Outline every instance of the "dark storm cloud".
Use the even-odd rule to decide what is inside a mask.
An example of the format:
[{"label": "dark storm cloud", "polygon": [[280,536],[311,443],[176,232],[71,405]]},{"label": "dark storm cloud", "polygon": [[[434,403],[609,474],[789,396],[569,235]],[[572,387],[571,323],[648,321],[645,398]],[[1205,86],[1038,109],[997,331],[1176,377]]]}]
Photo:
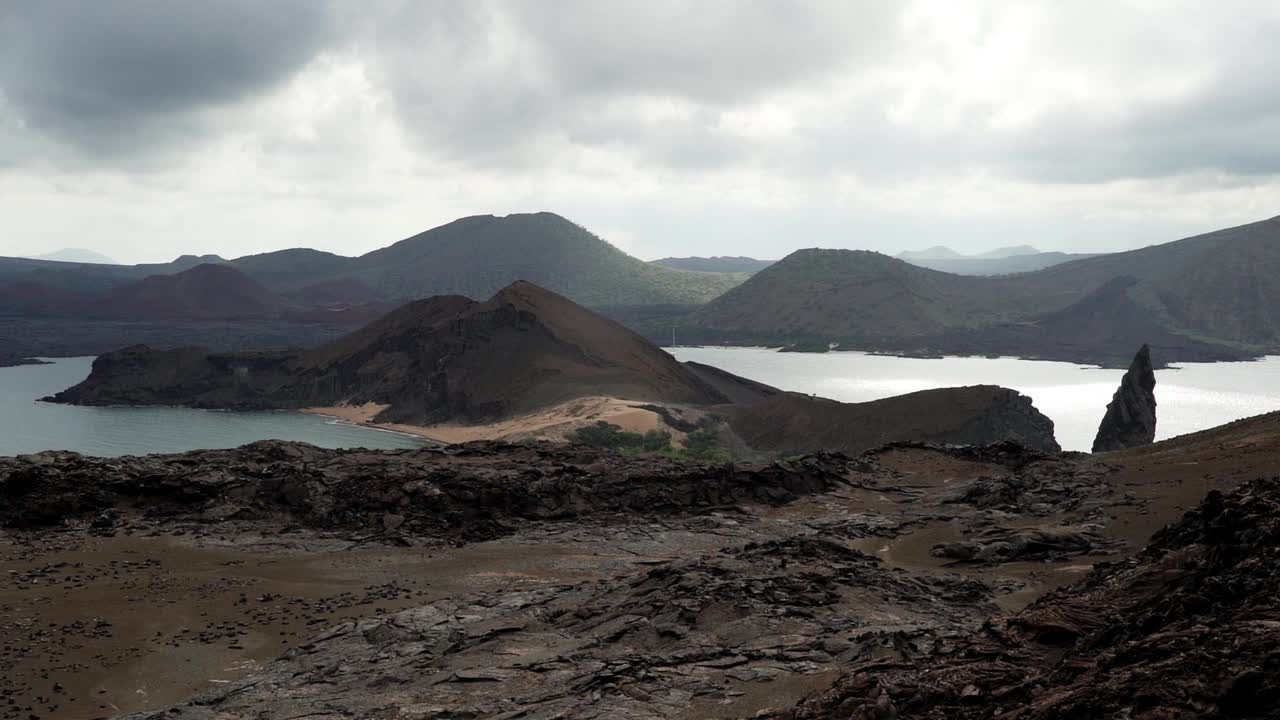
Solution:
[{"label": "dark storm cloud", "polygon": [[10,113],[29,130],[91,154],[124,155],[167,138],[195,132],[189,113],[252,96],[286,79],[332,38],[328,4],[303,0],[218,0],[214,2],[187,2],[167,0],[39,0],[35,2],[5,2],[0,8],[0,88]]},{"label": "dark storm cloud", "polygon": [[[1245,175],[1280,174],[1280,86],[1271,79],[1280,59],[1275,22],[1251,21],[1259,5],[1153,7],[1142,3],[986,3],[959,51],[905,20],[914,6],[885,2],[613,0],[206,0],[0,1],[0,167],[25,153],[72,152],[101,163],[120,164],[157,148],[183,149],[226,132],[233,116],[207,114],[270,91],[328,49],[341,49],[358,62],[380,100],[379,111],[399,122],[421,157],[509,175],[570,167],[585,151],[660,172],[695,173],[751,167],[794,179],[846,173],[889,180],[990,170],[1035,182],[1096,182],[1119,178],[1152,178],[1203,170]],[[994,45],[987,34],[1005,17],[1030,8],[1048,13],[1029,54],[1008,60],[1027,67],[1018,87],[972,89],[944,82],[916,85],[918,71],[946,73]],[[1074,77],[1083,95],[1058,99],[1029,123],[1012,127],[989,123],[989,114],[1060,75]],[[734,123],[770,104],[794,115],[790,132],[751,134]],[[1197,78],[1193,92],[1146,98],[1146,85],[1177,70]],[[339,117],[326,141],[291,145],[305,161],[321,162],[322,145],[344,135]],[[926,127],[953,105],[961,107],[957,122],[942,128]],[[890,117],[906,97],[914,118]],[[1109,101],[1124,106],[1110,114],[1097,111]]]}]

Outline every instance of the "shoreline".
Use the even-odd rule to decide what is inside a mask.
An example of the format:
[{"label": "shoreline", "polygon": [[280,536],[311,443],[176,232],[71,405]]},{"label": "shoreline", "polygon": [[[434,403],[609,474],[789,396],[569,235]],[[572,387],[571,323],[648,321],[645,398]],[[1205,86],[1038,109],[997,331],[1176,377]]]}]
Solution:
[{"label": "shoreline", "polygon": [[[966,359],[1011,360],[1068,364],[1084,369],[1127,369],[1128,363],[1117,358],[1108,360],[1084,359],[1080,356],[1066,355],[1021,355],[1002,352],[996,353],[971,352],[967,353],[945,352],[881,350],[849,347],[839,347],[824,351],[791,351],[787,354],[808,355],[858,354],[870,356],[928,360]],[[1260,362],[1272,358],[1280,358],[1280,353],[1246,354],[1233,358],[1180,360],[1161,360],[1154,366],[1156,370],[1175,369],[1180,366],[1199,364],[1204,365]],[[772,352],[784,352],[788,344],[766,344],[702,343],[674,345],[659,343],[659,347],[674,356],[673,350],[686,349],[725,349],[764,350]]]},{"label": "shoreline", "polygon": [[642,407],[648,403],[601,396],[591,396],[573,400],[497,422],[469,425],[446,423],[425,426],[396,423],[380,423],[373,420],[389,406],[375,403],[359,405],[316,406],[300,409],[301,413],[329,417],[355,426],[421,438],[442,444],[452,444],[482,440],[526,441],[531,440],[563,442],[568,434],[597,422],[607,422],[621,427],[624,431],[641,433],[653,430],[665,430],[676,440],[685,434],[667,425],[657,413]]}]

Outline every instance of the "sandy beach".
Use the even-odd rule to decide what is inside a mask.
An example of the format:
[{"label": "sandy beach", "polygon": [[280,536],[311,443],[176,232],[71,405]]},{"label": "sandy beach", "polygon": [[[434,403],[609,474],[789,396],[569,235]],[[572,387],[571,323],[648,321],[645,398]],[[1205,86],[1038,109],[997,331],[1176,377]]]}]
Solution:
[{"label": "sandy beach", "polygon": [[646,403],[609,397],[585,397],[496,423],[480,425],[468,425],[449,423],[424,426],[374,422],[374,418],[389,406],[373,403],[305,408],[303,412],[337,418],[350,423],[413,435],[444,443],[458,443],[479,440],[500,440],[515,441],[536,439],[561,442],[574,430],[602,421],[617,425],[625,431],[642,433],[654,430],[666,430],[677,442],[684,434],[667,425],[659,414],[642,407]]}]

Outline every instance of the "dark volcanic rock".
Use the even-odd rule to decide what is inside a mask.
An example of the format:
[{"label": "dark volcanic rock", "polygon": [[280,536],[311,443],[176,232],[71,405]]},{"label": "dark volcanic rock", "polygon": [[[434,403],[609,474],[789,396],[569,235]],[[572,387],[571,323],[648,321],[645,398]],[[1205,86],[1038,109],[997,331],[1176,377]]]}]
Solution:
[{"label": "dark volcanic rock", "polygon": [[794,696],[788,685],[809,685],[843,661],[923,651],[975,627],[993,610],[991,587],[981,581],[939,573],[918,574],[895,568],[832,539],[809,535],[731,547],[596,582],[447,598],[391,615],[335,626],[246,680],[215,689],[187,703],[163,711],[129,716],[136,719],[211,720],[224,717],[287,720],[306,717],[361,718],[505,718],[599,720],[651,720],[660,718],[735,717],[733,702],[751,695]]},{"label": "dark volcanic rock", "polygon": [[911,441],[961,445],[980,445],[1010,441],[1039,450],[1058,451],[1053,421],[1038,411],[1029,398],[1005,387],[984,385],[934,389],[862,403],[846,403],[794,393],[780,393],[724,409],[731,427],[753,448],[783,452],[807,452],[819,449],[839,450],[848,453],[859,453],[890,443]]},{"label": "dark volcanic rock", "polygon": [[94,360],[90,376],[79,384],[43,400],[51,402],[93,405],[176,405],[205,408],[221,408],[245,410],[272,409],[281,407],[278,390],[297,367],[299,354],[295,352],[212,352],[204,348],[183,348],[171,350],[156,350],[144,345],[135,345],[102,355]]},{"label": "dark volcanic rock", "polygon": [[65,451],[0,459],[0,527],[48,527],[88,521],[108,510],[134,511],[165,522],[206,521],[212,517],[245,519],[277,526],[300,526],[323,530],[397,532],[452,542],[471,541],[506,535],[516,523],[619,513],[670,513],[703,512],[744,502],[779,504],[839,486],[852,460],[838,454],[821,454],[788,463],[746,467],[685,464],[658,457],[626,458],[611,452],[575,446],[525,446],[486,442],[400,451],[328,450],[301,443],[263,441],[235,449],[120,458],[92,458]]},{"label": "dark volcanic rock", "polygon": [[1094,453],[1148,445],[1154,441],[1156,426],[1156,401],[1154,393],[1156,383],[1148,345],[1144,344],[1135,357],[1108,406],[1092,448]]},{"label": "dark volcanic rock", "polygon": [[1099,565],[1084,581],[1047,595],[1017,615],[996,621],[950,651],[914,660],[856,663],[833,688],[793,709],[768,716],[790,720],[845,720],[849,718],[981,718],[1012,717],[1040,720],[1067,718],[1273,718],[1280,701],[1280,516],[1280,480],[1255,481],[1227,494],[1212,490],[1200,506],[1154,536],[1150,545],[1130,561]]}]

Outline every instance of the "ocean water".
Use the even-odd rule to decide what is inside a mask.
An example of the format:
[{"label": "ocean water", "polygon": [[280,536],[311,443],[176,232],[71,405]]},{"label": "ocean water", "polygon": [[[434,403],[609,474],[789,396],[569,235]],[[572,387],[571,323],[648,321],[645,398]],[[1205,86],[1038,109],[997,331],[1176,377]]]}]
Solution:
[{"label": "ocean water", "polygon": [[[854,352],[835,352],[822,354],[782,353],[762,348],[683,347],[671,349],[676,358],[704,363],[786,390],[802,392],[847,402],[861,402],[932,388],[994,383],[1029,395],[1036,407],[1055,422],[1056,437],[1065,450],[1089,450],[1106,407],[1124,372],[1057,362],[955,357],[936,359],[901,358]],[[1156,372],[1157,440],[1205,429],[1250,416],[1280,410],[1280,357],[1270,357],[1254,362],[1184,364]]]},{"label": "ocean water", "polygon": [[300,440],[324,447],[408,448],[421,446],[421,441],[409,436],[350,425],[329,418],[292,412],[228,412],[162,407],[81,407],[42,403],[37,400],[78,383],[88,375],[93,357],[57,359],[50,365],[0,368],[0,455],[14,455],[53,449],[103,456],[180,452],[194,449],[235,447],[262,439]]},{"label": "ocean water", "polygon": [[[178,408],[80,407],[39,403],[37,399],[78,383],[88,374],[93,358],[58,359],[51,365],[0,368],[0,456],[59,449],[106,456],[184,451],[201,448],[233,447],[263,439],[299,440],[325,447],[405,448],[422,444],[414,437],[354,426],[327,418],[289,412],[223,412]],[[910,359],[845,352],[821,354],[783,353],[761,348],[682,347],[673,349],[678,359],[700,361],[776,387],[849,402],[859,402],[937,387],[995,383],[1029,395],[1037,408],[1055,421],[1057,440],[1067,450],[1089,450],[1106,405],[1124,372],[1063,363],[983,358]],[[1188,364],[1157,372],[1158,436],[1159,440],[1280,409],[1280,356],[1255,362]]]}]

